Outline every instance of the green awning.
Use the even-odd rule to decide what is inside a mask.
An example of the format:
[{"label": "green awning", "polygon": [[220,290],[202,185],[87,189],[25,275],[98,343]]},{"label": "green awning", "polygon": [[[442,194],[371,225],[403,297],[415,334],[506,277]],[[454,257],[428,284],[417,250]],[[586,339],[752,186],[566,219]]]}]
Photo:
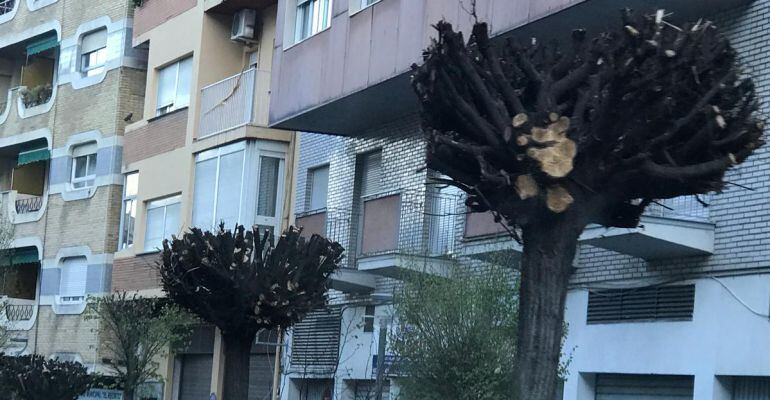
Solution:
[{"label": "green awning", "polygon": [[9,249],[10,258],[8,254],[0,254],[0,266],[6,267],[8,266],[30,264],[35,263],[39,263],[40,261],[36,247],[24,247],[26,248]]},{"label": "green awning", "polygon": [[50,151],[46,148],[39,149],[21,152],[18,155],[17,166],[21,166],[32,163],[42,161],[48,161],[51,157]]},{"label": "green awning", "polygon": [[55,33],[51,36],[47,36],[29,43],[26,50],[27,56],[30,56],[59,46],[59,42]]}]

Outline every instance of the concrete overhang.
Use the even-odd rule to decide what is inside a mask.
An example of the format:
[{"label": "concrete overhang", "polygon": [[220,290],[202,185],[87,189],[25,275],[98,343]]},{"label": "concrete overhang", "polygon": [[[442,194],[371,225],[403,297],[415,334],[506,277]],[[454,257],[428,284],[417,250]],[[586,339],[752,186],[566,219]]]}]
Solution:
[{"label": "concrete overhang", "polygon": [[348,268],[340,268],[330,276],[331,288],[346,293],[371,293],[376,287],[376,275],[363,271],[356,270]]},{"label": "concrete overhang", "polygon": [[[285,117],[271,118],[270,125],[275,128],[350,136],[355,136],[372,127],[418,112],[419,104],[410,84],[410,69],[403,65],[392,77],[356,92],[294,113]],[[638,10],[650,10],[663,9],[672,14],[669,20],[676,23],[712,16],[717,12],[753,2],[753,0],[585,0],[560,11],[510,30],[497,36],[495,41],[510,37],[525,40],[535,36],[541,42],[555,40],[566,43],[575,28],[583,28],[592,33],[618,29],[620,23],[619,10],[626,7]],[[205,4],[219,2],[226,4],[231,1],[209,0]]]},{"label": "concrete overhang", "polygon": [[362,256],[357,259],[358,270],[368,272],[377,275],[391,278],[400,279],[406,274],[425,273],[440,276],[449,276],[450,271],[454,264],[454,260],[442,257],[430,257],[397,253],[389,253],[380,255],[366,256]]},{"label": "concrete overhang", "polygon": [[607,228],[596,225],[588,226],[580,238],[580,243],[594,246],[648,260],[654,260],[714,254],[714,223],[693,221],[662,217],[643,216],[638,228]]},{"label": "concrete overhang", "polygon": [[204,0],[204,8],[205,12],[231,15],[242,9],[251,9],[260,10],[274,4],[277,4],[277,0]]},{"label": "concrete overhang", "polygon": [[458,255],[468,257],[493,264],[498,264],[517,268],[522,254],[522,246],[506,233],[485,238],[469,240],[464,241],[461,248],[458,252]]}]

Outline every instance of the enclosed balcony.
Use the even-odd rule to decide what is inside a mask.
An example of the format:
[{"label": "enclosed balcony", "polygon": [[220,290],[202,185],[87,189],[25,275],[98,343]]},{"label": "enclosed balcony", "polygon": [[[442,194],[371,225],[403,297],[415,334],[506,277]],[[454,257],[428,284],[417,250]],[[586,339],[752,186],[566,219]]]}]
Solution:
[{"label": "enclosed balcony", "polygon": [[47,175],[50,153],[47,140],[43,138],[17,145],[0,148],[0,202],[8,219],[12,223],[21,223],[35,221],[43,214],[47,192]]},{"label": "enclosed balcony", "polygon": [[521,253],[521,245],[513,239],[505,225],[500,221],[495,221],[495,217],[491,212],[477,213],[468,212],[465,216],[462,245],[458,253],[467,256],[495,264],[511,265],[519,260]]},{"label": "enclosed balcony", "polygon": [[39,254],[35,247],[23,247],[5,250],[0,253],[0,298],[5,304],[0,315],[0,324],[11,330],[29,330],[33,322],[38,296],[38,284],[41,267]]},{"label": "enclosed balcony", "polygon": [[267,126],[270,82],[270,72],[252,68],[205,87],[201,90],[200,111],[200,121],[198,137],[204,138],[251,125],[263,127]]},{"label": "enclosed balcony", "polygon": [[27,118],[45,113],[51,109],[51,103],[55,94],[56,82],[56,74],[59,52],[59,43],[56,32],[51,32],[34,37],[4,48],[0,50],[0,125],[16,118]]},{"label": "enclosed balcony", "polygon": [[599,226],[589,226],[581,237],[581,243],[590,245],[649,260],[706,255],[712,254],[714,250],[714,224],[709,221],[708,209],[691,196],[665,200],[650,206],[642,217],[639,226],[635,228],[606,228]]}]

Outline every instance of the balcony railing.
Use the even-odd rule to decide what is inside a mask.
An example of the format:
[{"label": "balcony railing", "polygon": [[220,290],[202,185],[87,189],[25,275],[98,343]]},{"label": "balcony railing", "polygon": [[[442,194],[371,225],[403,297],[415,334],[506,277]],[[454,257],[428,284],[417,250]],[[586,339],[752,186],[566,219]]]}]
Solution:
[{"label": "balcony railing", "polygon": [[30,304],[10,304],[5,306],[5,311],[6,317],[8,321],[27,321],[31,320],[34,314],[34,305]]},{"label": "balcony railing", "polygon": [[15,204],[16,214],[23,214],[35,212],[41,210],[43,203],[43,197],[39,196],[35,196],[18,199],[16,199]]},{"label": "balcony railing", "polygon": [[13,11],[15,4],[16,0],[0,0],[0,15],[2,15]]},{"label": "balcony railing", "polygon": [[710,196],[706,195],[701,198],[703,203],[699,202],[695,196],[685,196],[668,199],[660,200],[650,205],[645,211],[645,215],[670,218],[704,222],[709,220],[709,210],[707,206],[710,200]]},{"label": "balcony railing", "polygon": [[201,92],[200,123],[199,138],[217,134],[253,123],[266,126],[267,118],[266,114],[269,97],[268,91],[270,75],[268,71],[263,71],[253,68],[203,88]]},{"label": "balcony railing", "polygon": [[456,195],[404,190],[383,193],[363,198],[361,203],[350,209],[328,209],[297,215],[296,224],[304,227],[306,235],[317,233],[341,244],[348,250],[348,267],[355,268],[355,258],[391,253],[395,253],[435,257],[445,256],[454,252],[458,212],[462,206],[461,198]]}]

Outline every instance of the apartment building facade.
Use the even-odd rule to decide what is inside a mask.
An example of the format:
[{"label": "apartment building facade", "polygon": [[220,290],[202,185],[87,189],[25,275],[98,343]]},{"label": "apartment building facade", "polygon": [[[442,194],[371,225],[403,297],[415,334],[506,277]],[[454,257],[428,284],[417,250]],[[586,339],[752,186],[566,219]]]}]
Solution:
[{"label": "apartment building facade", "polygon": [[123,185],[120,168],[123,151],[124,117],[129,114],[141,115],[145,75],[146,53],[131,46],[133,9],[129,0],[108,0],[97,2],[69,2],[58,0],[7,0],[0,2],[0,180],[0,219],[4,238],[2,246],[11,254],[3,258],[0,298],[6,305],[0,316],[0,321],[10,332],[11,340],[2,351],[8,354],[36,354],[81,362],[92,371],[103,370],[96,346],[98,335],[95,323],[82,321],[87,296],[109,292],[114,249],[117,244],[119,201]]},{"label": "apartment building facade", "polygon": [[[430,25],[443,17],[467,33],[474,21],[461,1],[354,0],[279,0],[273,67],[270,125],[310,133],[300,133],[295,209],[296,224],[340,242],[347,249],[345,266],[334,276],[331,306],[314,314],[295,327],[288,340],[281,394],[283,400],[373,398],[378,367],[389,367],[393,358],[386,349],[378,363],[380,330],[392,331],[392,290],[401,272],[441,273],[448,268],[472,268],[501,259],[515,260],[520,250],[488,214],[465,214],[462,193],[428,184],[434,172],[425,169],[425,146],[419,126],[417,101],[409,85],[409,66],[419,60],[433,33]],[[728,174],[732,185],[724,193],[706,197],[707,208],[694,198],[676,198],[650,208],[638,228],[619,230],[590,226],[582,236],[567,304],[565,358],[571,361],[561,397],[572,400],[661,398],[711,400],[770,399],[770,368],[765,353],[770,326],[766,237],[770,227],[763,216],[768,212],[766,149],[762,149],[745,164]],[[478,18],[489,23],[493,37],[546,40],[567,38],[572,29],[582,26],[595,33],[616,26],[618,3],[600,0],[515,2],[490,0],[476,2]],[[755,78],[761,99],[768,96],[767,40],[770,26],[770,2],[762,1],[628,1],[621,5],[643,10],[667,9],[672,23],[701,18],[715,19],[733,41],[745,70]],[[398,375],[392,371],[385,371],[383,398],[398,397]]]},{"label": "apartment building facade", "polygon": [[[134,30],[131,42],[135,49],[146,49],[148,56],[143,109],[126,129],[124,154],[121,171],[125,182],[122,197],[122,209],[112,277],[112,290],[134,292],[144,296],[163,296],[156,265],[163,239],[183,233],[188,227],[215,229],[221,222],[230,230],[238,223],[279,232],[289,225],[293,199],[295,151],[294,133],[267,128],[272,47],[277,12],[275,1],[185,0],[145,0],[135,11]],[[213,326],[201,326],[195,332],[190,346],[165,360],[161,369],[165,384],[163,391],[166,400],[208,399],[211,394],[222,396],[223,353],[220,334]],[[272,387],[272,371],[274,366],[275,334],[264,332],[252,349],[250,399],[266,399]]]}]

